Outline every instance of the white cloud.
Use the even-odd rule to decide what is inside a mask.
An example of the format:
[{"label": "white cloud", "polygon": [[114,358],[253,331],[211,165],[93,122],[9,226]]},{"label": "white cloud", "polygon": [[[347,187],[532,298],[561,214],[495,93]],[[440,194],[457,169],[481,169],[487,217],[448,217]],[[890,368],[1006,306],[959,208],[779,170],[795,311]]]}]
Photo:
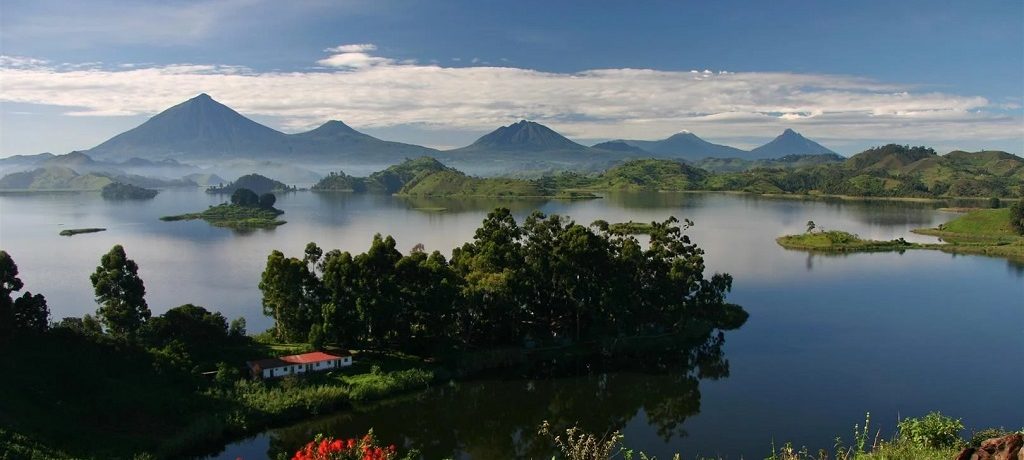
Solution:
[{"label": "white cloud", "polygon": [[391,59],[373,56],[360,52],[348,52],[346,53],[336,54],[316,62],[321,65],[331,67],[359,69],[376,65],[389,64],[394,63]]},{"label": "white cloud", "polygon": [[324,51],[330,53],[364,53],[377,50],[377,46],[369,43],[363,43],[361,44],[347,44],[325,49]]},{"label": "white cloud", "polygon": [[292,72],[258,72],[242,66],[183,64],[167,66],[101,67],[60,64],[23,57],[0,57],[0,101],[65,106],[73,115],[153,114],[203,91],[244,114],[274,117],[286,131],[307,129],[329,119],[340,119],[358,128],[404,126],[442,130],[485,131],[524,117],[545,123],[571,137],[589,139],[616,137],[650,139],[662,138],[686,128],[713,139],[747,136],[772,136],[788,126],[820,140],[869,139],[976,139],[1024,139],[1024,124],[1019,113],[1007,113],[983,97],[934,92],[918,92],[913,86],[849,76],[771,72],[667,71],[644,69],[604,69],[570,73],[554,73],[514,67],[447,67],[373,56],[371,43],[331,47],[329,56],[317,62],[325,68]]}]

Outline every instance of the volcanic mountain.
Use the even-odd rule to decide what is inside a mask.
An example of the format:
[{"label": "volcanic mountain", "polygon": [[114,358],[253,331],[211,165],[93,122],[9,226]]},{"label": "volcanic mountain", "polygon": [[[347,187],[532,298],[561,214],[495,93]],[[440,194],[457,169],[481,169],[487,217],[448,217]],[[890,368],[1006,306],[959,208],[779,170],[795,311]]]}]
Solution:
[{"label": "volcanic mountain", "polygon": [[760,159],[771,158],[780,158],[787,155],[802,155],[835,154],[835,152],[813,141],[790,129],[786,129],[783,133],[771,141],[750,151],[750,158]]},{"label": "volcanic mountain", "polygon": [[248,118],[205,94],[201,94],[161,112],[137,127],[118,135],[87,151],[94,159],[109,160],[122,160],[132,157],[154,160],[171,158],[178,159],[234,159],[321,160],[354,159],[372,161],[391,161],[405,157],[436,153],[436,150],[414,145],[384,141],[359,132],[338,121],[330,121],[312,131],[296,134],[286,134],[263,125]]},{"label": "volcanic mountain", "polygon": [[541,124],[525,120],[510,125],[501,127],[481,137],[471,145],[450,151],[452,153],[466,153],[483,152],[487,153],[504,152],[586,152],[589,148],[572,141],[553,130]]},{"label": "volcanic mountain", "polygon": [[704,140],[689,131],[683,131],[662,140],[655,141],[633,140],[622,140],[627,144],[640,148],[659,157],[678,158],[690,160],[697,160],[710,157],[719,158],[747,158],[749,153],[736,148],[712,143]]}]

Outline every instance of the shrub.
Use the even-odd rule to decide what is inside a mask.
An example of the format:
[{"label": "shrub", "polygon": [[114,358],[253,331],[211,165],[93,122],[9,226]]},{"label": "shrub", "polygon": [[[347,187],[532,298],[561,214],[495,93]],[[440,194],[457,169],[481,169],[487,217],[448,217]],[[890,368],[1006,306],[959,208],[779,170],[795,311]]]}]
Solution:
[{"label": "shrub", "polygon": [[1003,428],[988,428],[976,431],[975,431],[968,443],[969,446],[978,447],[986,440],[993,438],[997,438],[1005,436],[1011,433],[1011,432]]},{"label": "shrub", "polygon": [[964,427],[960,419],[955,419],[945,416],[938,412],[932,412],[921,418],[907,418],[899,422],[898,426],[901,437],[909,440],[918,445],[935,448],[953,447],[963,442],[958,434]]},{"label": "shrub", "polygon": [[1010,215],[1011,225],[1016,232],[1021,235],[1024,235],[1024,198],[1016,202],[1010,209]]}]

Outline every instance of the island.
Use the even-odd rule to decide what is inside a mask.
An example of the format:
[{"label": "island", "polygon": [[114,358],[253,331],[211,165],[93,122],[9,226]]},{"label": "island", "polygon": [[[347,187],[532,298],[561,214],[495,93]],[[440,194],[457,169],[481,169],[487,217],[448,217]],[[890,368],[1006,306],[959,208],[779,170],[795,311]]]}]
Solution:
[{"label": "island", "polygon": [[230,202],[212,206],[201,212],[160,217],[161,221],[204,220],[214,226],[243,230],[261,228],[272,228],[287,223],[277,218],[283,211],[273,207],[276,202],[276,196],[270,193],[259,195],[248,189],[242,188],[236,190],[232,195]]},{"label": "island", "polygon": [[974,210],[936,228],[913,229],[914,233],[939,237],[942,243],[912,243],[900,238],[888,241],[868,240],[841,230],[820,230],[812,221],[808,222],[808,231],[802,234],[781,236],[776,240],[779,245],[787,249],[829,253],[903,251],[911,249],[931,249],[952,253],[975,254],[1006,258],[1013,260],[1024,261],[1024,201],[1019,201],[1010,208]]},{"label": "island", "polygon": [[135,200],[152,199],[158,194],[158,190],[149,189],[119,182],[113,182],[101,188],[101,195],[104,199],[113,200]]},{"label": "island", "polygon": [[59,236],[71,236],[79,234],[88,233],[93,233],[97,232],[106,231],[106,228],[79,228],[75,229],[67,229],[60,231]]}]

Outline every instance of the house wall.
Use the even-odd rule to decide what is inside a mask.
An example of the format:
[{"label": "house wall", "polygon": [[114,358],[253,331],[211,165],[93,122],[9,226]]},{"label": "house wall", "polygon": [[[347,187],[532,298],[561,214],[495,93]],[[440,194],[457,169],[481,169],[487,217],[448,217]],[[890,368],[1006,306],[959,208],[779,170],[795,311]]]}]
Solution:
[{"label": "house wall", "polygon": [[293,364],[281,367],[262,369],[262,378],[275,378],[293,375],[303,374],[307,372],[318,372],[336,368],[352,366],[352,356],[346,356],[336,360],[321,361],[307,364]]}]

